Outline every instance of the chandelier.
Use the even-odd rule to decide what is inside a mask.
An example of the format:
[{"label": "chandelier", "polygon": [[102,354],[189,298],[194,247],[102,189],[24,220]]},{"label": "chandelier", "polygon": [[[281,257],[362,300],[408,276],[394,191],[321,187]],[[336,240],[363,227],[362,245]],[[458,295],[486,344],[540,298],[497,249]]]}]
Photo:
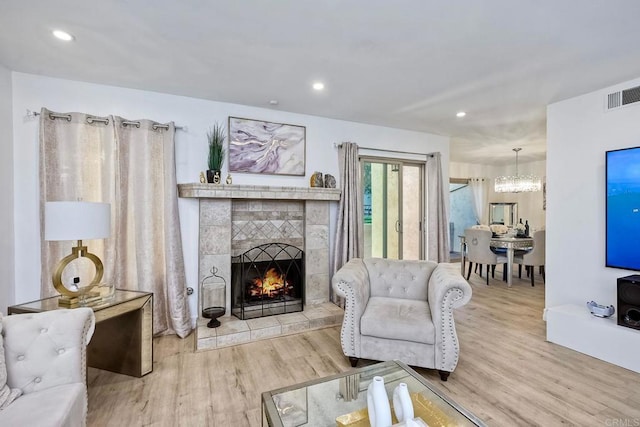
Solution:
[{"label": "chandelier", "polygon": [[540,178],[534,175],[518,175],[518,153],[523,149],[519,148],[514,148],[513,150],[516,154],[516,174],[513,176],[498,176],[495,180],[494,192],[505,193],[532,192],[541,190],[541,182]]}]

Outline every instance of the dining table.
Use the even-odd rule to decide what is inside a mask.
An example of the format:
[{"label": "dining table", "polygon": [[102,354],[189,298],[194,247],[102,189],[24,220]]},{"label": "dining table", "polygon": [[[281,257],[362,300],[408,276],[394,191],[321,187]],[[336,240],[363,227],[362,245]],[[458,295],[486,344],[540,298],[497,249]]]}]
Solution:
[{"label": "dining table", "polygon": [[[491,237],[489,246],[492,248],[501,249],[506,249],[507,259],[507,285],[510,289],[512,285],[513,265],[515,250],[531,250],[533,247],[533,237],[502,236]],[[459,236],[461,247],[461,274],[464,276],[467,249],[466,240],[464,235]]]}]

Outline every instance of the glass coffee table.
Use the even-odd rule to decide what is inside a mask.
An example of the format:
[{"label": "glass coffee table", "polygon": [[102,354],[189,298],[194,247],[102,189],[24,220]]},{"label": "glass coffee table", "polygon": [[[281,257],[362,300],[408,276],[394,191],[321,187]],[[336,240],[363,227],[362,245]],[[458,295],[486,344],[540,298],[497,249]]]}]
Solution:
[{"label": "glass coffee table", "polygon": [[[383,376],[387,393],[391,401],[396,386],[402,382],[407,384],[413,403],[415,417],[419,417],[429,426],[486,426],[480,419],[448,398],[428,381],[404,363],[397,361],[384,362],[296,385],[262,393],[262,412],[263,426],[280,427],[315,426],[332,426],[343,427],[370,426],[367,411],[367,389],[374,376]],[[393,423],[398,422],[393,415]]]}]

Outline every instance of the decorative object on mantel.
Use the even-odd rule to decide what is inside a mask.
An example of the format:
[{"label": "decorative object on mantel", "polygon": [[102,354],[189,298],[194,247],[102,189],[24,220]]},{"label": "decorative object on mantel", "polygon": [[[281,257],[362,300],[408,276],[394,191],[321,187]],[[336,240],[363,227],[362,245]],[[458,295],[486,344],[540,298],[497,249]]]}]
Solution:
[{"label": "decorative object on mantel", "polygon": [[208,154],[208,159],[207,182],[211,183],[220,184],[221,182],[221,169],[224,162],[224,155],[225,153],[224,146],[226,138],[226,131],[223,125],[215,123],[207,134],[209,151]]},{"label": "decorative object on mantel", "polygon": [[228,174],[227,178],[226,179],[226,183],[227,185],[231,185],[232,183],[232,178],[231,174]]},{"label": "decorative object on mantel", "polygon": [[305,162],[306,128],[302,126],[253,120],[233,117],[229,117],[229,170],[233,172],[257,173],[268,174],[305,176]]},{"label": "decorative object on mantel", "polygon": [[325,174],[324,179],[324,187],[327,188],[336,188],[336,180],[334,176],[330,174]]},{"label": "decorative object on mantel", "polygon": [[207,182],[206,179],[205,173],[201,171],[200,174],[199,179],[200,183],[205,183]]},{"label": "decorative object on mantel", "polygon": [[593,301],[587,302],[587,307],[591,313],[593,315],[597,317],[607,318],[611,316],[615,313],[615,309],[613,305],[605,306],[600,305]]},{"label": "decorative object on mantel", "polygon": [[310,182],[310,187],[324,187],[323,178],[323,174],[320,172],[315,172],[311,175]]},{"label": "decorative object on mantel", "polygon": [[[217,319],[225,314],[226,310],[224,306],[225,302],[226,281],[222,276],[218,275],[218,269],[213,265],[208,276],[204,277],[201,282],[199,293],[200,307],[202,318],[212,319],[208,322],[207,327],[212,328],[217,328],[222,324]],[[214,282],[205,284],[208,280]]]}]

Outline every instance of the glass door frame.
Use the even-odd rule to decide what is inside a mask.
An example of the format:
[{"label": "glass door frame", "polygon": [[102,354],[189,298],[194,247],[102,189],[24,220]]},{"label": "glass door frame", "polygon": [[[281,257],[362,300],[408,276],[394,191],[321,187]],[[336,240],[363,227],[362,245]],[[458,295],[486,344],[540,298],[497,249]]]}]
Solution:
[{"label": "glass door frame", "polygon": [[[359,155],[360,170],[362,182],[364,182],[364,175],[365,171],[364,162],[392,165],[398,165],[399,169],[398,174],[398,221],[400,226],[398,232],[398,259],[403,259],[403,238],[404,232],[403,209],[404,196],[403,175],[403,170],[404,166],[417,167],[419,172],[419,194],[420,198],[419,205],[419,235],[420,239],[419,244],[419,259],[424,261],[426,249],[425,247],[426,237],[426,231],[425,227],[426,221],[425,215],[426,209],[425,180],[426,162],[424,161],[390,157],[385,157],[369,155]],[[383,223],[383,233],[386,234],[389,228],[385,220]],[[387,247],[383,248],[384,258],[387,258]],[[362,187],[361,200],[364,200],[364,186]],[[386,198],[384,202],[386,210]]]}]

